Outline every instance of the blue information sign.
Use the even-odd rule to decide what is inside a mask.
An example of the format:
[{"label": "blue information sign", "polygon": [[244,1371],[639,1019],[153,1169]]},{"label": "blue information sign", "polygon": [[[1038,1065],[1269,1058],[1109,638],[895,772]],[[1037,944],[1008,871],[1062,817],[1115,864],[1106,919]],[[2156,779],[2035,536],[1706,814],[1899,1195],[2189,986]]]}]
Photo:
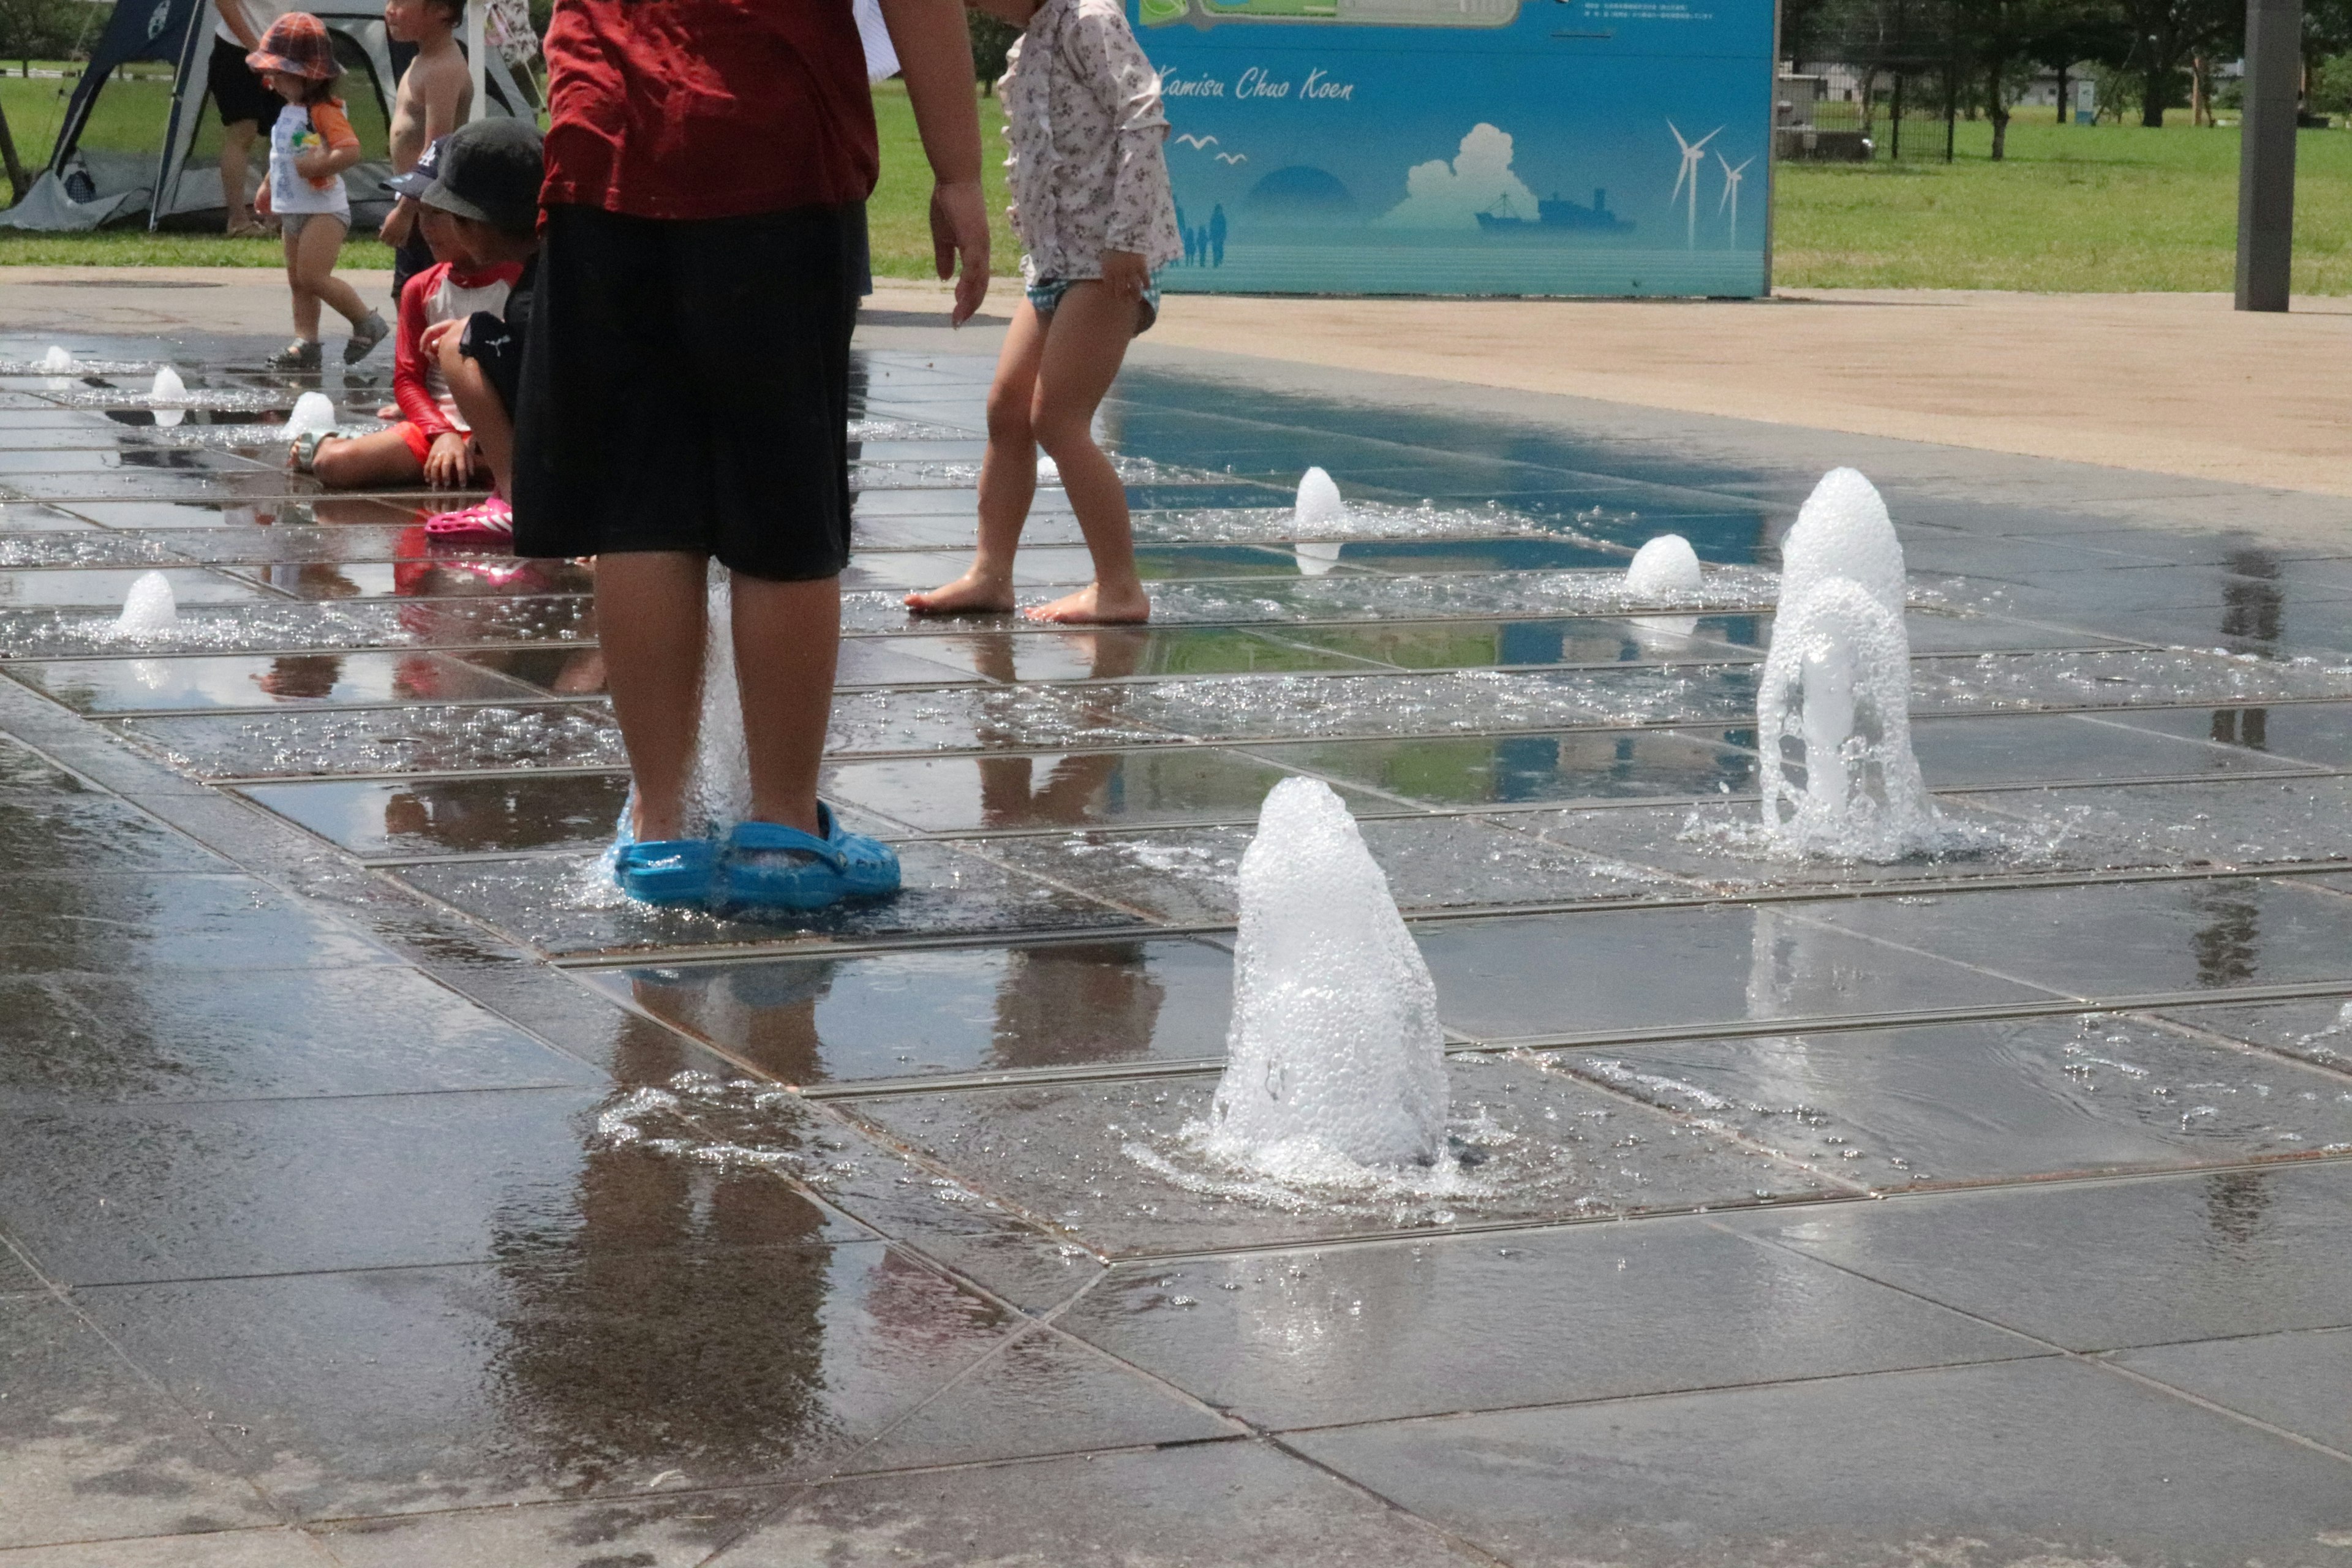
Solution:
[{"label": "blue information sign", "polygon": [[1138,35],[1158,68],[1171,129],[1167,149],[1188,255],[1160,276],[1170,290],[1435,295],[1754,296],[1769,292],[1769,161],[1775,12],[1772,0],[1129,0]]}]

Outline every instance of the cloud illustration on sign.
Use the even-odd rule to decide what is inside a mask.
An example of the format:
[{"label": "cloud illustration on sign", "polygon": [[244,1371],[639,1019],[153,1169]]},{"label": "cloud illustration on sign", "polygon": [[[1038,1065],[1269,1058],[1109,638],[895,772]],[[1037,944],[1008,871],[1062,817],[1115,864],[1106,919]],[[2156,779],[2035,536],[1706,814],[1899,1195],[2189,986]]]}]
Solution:
[{"label": "cloud illustration on sign", "polygon": [[1488,123],[1479,122],[1463,139],[1453,161],[1434,160],[1414,166],[1407,174],[1407,197],[1381,217],[1382,224],[1423,228],[1475,228],[1478,213],[1505,210],[1532,221],[1537,214],[1537,197],[1512,171],[1514,150],[1513,136]]}]

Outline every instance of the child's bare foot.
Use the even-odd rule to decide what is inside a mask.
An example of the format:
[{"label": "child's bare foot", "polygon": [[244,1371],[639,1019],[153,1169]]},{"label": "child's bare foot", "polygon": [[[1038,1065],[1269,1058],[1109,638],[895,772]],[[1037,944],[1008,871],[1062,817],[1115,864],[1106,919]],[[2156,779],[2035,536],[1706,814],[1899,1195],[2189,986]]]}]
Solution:
[{"label": "child's bare foot", "polygon": [[918,615],[966,615],[1011,613],[1015,605],[1010,580],[997,580],[973,570],[936,590],[908,594],[903,601],[908,610]]},{"label": "child's bare foot", "polygon": [[1131,625],[1148,622],[1151,603],[1140,587],[1126,595],[1106,594],[1097,583],[1051,603],[1029,608],[1024,615],[1033,621],[1078,625]]}]

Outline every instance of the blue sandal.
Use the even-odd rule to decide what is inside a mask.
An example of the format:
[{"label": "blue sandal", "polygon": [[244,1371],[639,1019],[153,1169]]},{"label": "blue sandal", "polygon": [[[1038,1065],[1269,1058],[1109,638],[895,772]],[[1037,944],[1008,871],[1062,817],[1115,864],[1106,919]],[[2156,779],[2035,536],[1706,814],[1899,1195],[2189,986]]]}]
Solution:
[{"label": "blue sandal", "polygon": [[831,808],[820,801],[817,813],[827,841],[835,853],[848,898],[879,898],[897,893],[901,887],[901,869],[898,855],[883,842],[868,836],[850,833],[842,828]]},{"label": "blue sandal", "polygon": [[898,856],[877,839],[843,831],[830,808],[820,803],[818,810],[824,838],[764,820],[740,823],[729,836],[723,879],[729,903],[740,906],[806,911],[827,908],[845,898],[877,898],[898,891],[900,879]]},{"label": "blue sandal", "polygon": [[621,843],[614,847],[614,880],[632,899],[657,906],[702,905],[709,901],[719,863],[717,847],[705,838]]}]

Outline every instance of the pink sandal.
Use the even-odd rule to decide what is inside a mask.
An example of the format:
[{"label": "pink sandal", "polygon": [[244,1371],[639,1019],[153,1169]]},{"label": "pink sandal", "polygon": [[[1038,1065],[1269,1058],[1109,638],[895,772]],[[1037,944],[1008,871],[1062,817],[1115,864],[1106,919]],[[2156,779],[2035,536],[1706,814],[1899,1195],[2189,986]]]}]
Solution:
[{"label": "pink sandal", "polygon": [[513,538],[512,510],[505,500],[494,496],[472,507],[430,516],[423,525],[426,536],[436,539],[463,539],[509,544]]}]

